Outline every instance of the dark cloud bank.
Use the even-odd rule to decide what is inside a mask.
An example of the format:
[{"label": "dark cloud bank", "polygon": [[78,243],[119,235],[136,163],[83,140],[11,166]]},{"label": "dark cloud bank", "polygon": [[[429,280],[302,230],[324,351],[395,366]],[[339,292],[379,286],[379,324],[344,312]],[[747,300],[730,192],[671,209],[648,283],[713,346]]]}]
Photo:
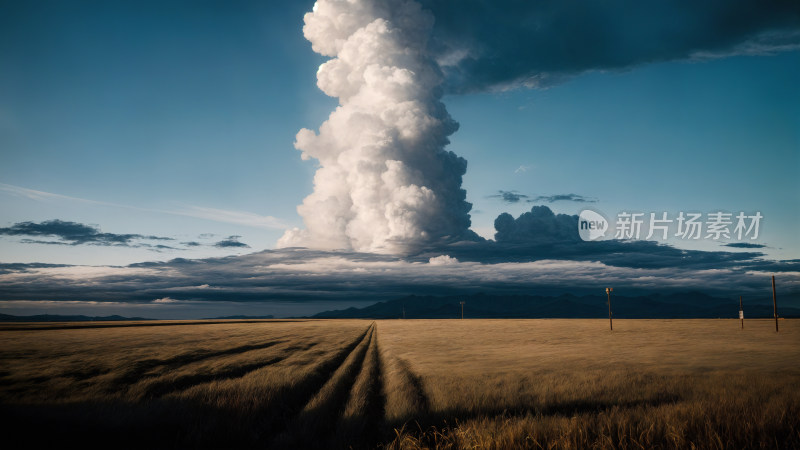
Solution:
[{"label": "dark cloud bank", "polygon": [[[16,223],[9,227],[0,228],[0,236],[6,236],[21,237],[20,242],[27,244],[70,245],[74,246],[83,245],[109,246],[139,248],[145,248],[156,251],[165,250],[183,250],[183,248],[161,244],[149,243],[145,241],[176,241],[173,238],[138,234],[121,234],[101,232],[100,227],[74,222],[55,219],[37,223],[29,221]],[[240,241],[241,236],[233,235],[212,244],[214,247],[222,249],[235,248],[251,248],[247,244]],[[196,241],[180,242],[185,248],[199,247],[205,245]],[[200,238],[208,238],[212,235],[201,235]]]},{"label": "dark cloud bank", "polygon": [[221,248],[250,248],[250,246],[238,240],[242,237],[237,235],[232,235],[225,239],[221,240],[214,244],[214,247]]},{"label": "dark cloud bank", "polygon": [[430,45],[447,77],[449,91],[454,93],[508,88],[517,86],[548,87],[589,71],[621,71],[656,62],[682,60],[695,60],[740,54],[765,54],[785,50],[797,49],[800,44],[800,3],[795,0],[713,0],[700,2],[685,0],[631,2],[621,0],[574,2],[556,1],[449,1],[421,0],[422,5],[432,12],[436,20]]},{"label": "dark cloud bank", "polygon": [[[138,247],[143,246],[152,247],[152,245],[139,242],[143,240],[172,241],[172,238],[149,235],[133,234],[118,234],[101,232],[98,227],[74,222],[55,219],[38,223],[28,221],[17,223],[9,227],[0,228],[0,235],[13,236],[27,236],[32,237],[36,239],[24,238],[21,242],[28,243],[59,245],[80,245],[87,244],[91,245],[108,246]],[[173,248],[161,244],[154,247],[161,248]],[[51,238],[51,240],[45,240],[41,238]]]},{"label": "dark cloud bank", "polygon": [[765,259],[762,253],[753,251],[692,251],[646,241],[581,241],[577,232],[577,216],[553,213],[547,206],[535,206],[517,218],[505,213],[497,217],[495,241],[476,240],[451,243],[406,257],[341,251],[320,251],[298,248],[271,250],[240,256],[194,260],[180,258],[165,262],[150,262],[121,267],[88,267],[34,264],[0,264],[0,300],[76,300],[81,301],[151,303],[157,301],[174,305],[182,302],[343,301],[387,300],[407,295],[472,295],[478,293],[497,295],[533,294],[548,295],[595,293],[604,286],[611,285],[623,295],[635,295],[696,290],[719,295],[763,294],[769,287],[769,274],[779,274],[781,292],[800,292],[800,260],[778,261]]}]

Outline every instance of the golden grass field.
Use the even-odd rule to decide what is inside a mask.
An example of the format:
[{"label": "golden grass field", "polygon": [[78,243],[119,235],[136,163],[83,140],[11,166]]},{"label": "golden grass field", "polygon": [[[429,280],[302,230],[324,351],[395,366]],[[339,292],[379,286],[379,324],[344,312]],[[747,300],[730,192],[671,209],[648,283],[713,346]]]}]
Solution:
[{"label": "golden grass field", "polygon": [[615,320],[613,333],[605,320],[416,320],[370,321],[348,320],[19,324],[0,326],[0,420],[4,441],[12,447],[75,444],[87,447],[435,448],[800,448],[800,320],[780,320],[781,333],[775,333],[773,320],[747,320],[742,331],[737,320]]}]

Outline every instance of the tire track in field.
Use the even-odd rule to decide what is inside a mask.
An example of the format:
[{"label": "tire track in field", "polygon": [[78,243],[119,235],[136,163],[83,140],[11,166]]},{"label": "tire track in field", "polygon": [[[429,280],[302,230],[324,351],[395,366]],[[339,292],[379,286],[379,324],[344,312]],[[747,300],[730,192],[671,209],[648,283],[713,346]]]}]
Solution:
[{"label": "tire track in field", "polygon": [[429,400],[426,394],[421,378],[411,370],[407,361],[402,359],[398,358],[397,363],[400,370],[405,379],[412,389],[411,394],[412,398],[419,406],[420,412],[427,413],[430,411]]},{"label": "tire track in field", "polygon": [[383,381],[383,369],[379,351],[377,324],[374,330],[360,371],[350,391],[349,398],[337,425],[335,432],[326,446],[328,448],[374,448],[382,439],[385,429],[385,389]]},{"label": "tire track in field", "polygon": [[412,371],[408,362],[379,346],[381,366],[383,393],[385,399],[384,408],[384,433],[383,438],[391,440],[398,432],[415,423],[419,426],[420,422],[425,422],[431,415],[430,401],[427,395],[422,379]]},{"label": "tire track in field", "polygon": [[282,448],[321,448],[335,429],[339,417],[347,405],[348,400],[357,376],[362,370],[366,354],[375,336],[376,325],[374,321],[357,342],[354,343],[338,355],[336,367],[332,363],[324,379],[320,377],[319,387],[313,391],[299,411],[291,416],[281,429],[271,435],[276,437],[269,443],[269,447]]},{"label": "tire track in field", "polygon": [[[197,350],[180,354],[172,357],[161,359],[150,359],[138,360],[133,363],[132,367],[113,379],[111,389],[116,389],[122,386],[129,386],[145,378],[152,378],[160,376],[166,371],[191,363],[197,362],[212,358],[223,356],[228,356],[271,347],[287,341],[278,339],[257,344],[249,344],[215,351],[203,350]],[[166,369],[160,373],[147,373],[150,371],[159,367],[163,367]]]}]

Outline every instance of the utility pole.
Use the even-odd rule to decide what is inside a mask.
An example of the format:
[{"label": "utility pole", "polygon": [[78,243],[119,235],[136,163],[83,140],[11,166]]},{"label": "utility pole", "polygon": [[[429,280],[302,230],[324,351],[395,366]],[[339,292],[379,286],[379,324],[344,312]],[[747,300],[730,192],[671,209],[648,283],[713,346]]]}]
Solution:
[{"label": "utility pole", "polygon": [[610,294],[613,290],[613,288],[606,288],[606,291],[608,299],[607,304],[608,302],[608,312],[609,316],[610,330],[613,331],[613,325],[612,318],[611,305]]},{"label": "utility pole", "polygon": [[465,302],[464,301],[460,301],[461,309],[461,318],[463,321],[464,317],[464,306]]},{"label": "utility pole", "polygon": [[742,304],[742,298],[743,297],[739,296],[740,305],[739,316],[741,323],[741,329],[743,329],[743,320],[744,318]]},{"label": "utility pole", "polygon": [[779,330],[778,322],[778,318],[776,302],[776,296],[775,281],[775,277],[773,274],[772,279],[772,285],[773,303],[774,313],[776,332],[780,331]]}]

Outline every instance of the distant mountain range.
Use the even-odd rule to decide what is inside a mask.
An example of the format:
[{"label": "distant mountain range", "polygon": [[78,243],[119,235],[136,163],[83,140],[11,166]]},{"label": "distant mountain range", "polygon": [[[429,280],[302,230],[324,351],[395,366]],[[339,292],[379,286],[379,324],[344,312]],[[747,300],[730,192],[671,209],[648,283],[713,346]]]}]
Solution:
[{"label": "distant mountain range", "polygon": [[[459,302],[464,301],[464,318],[608,318],[607,299],[605,295],[578,296],[567,294],[556,296],[517,295],[507,296],[476,294],[468,296],[410,296],[379,303],[362,308],[351,308],[318,313],[312,318],[352,318],[391,319],[404,317],[410,319],[422,318],[429,319],[458,318],[462,314]],[[715,297],[699,292],[689,292],[677,294],[659,294],[630,297],[617,295],[611,296],[613,317],[620,318],[738,318],[739,305],[738,299]],[[746,299],[743,307],[745,318],[773,318],[773,308],[771,299]],[[800,295],[778,297],[778,317],[795,318],[800,317]]]},{"label": "distant mountain range", "polygon": [[[140,317],[125,317],[117,315],[105,316],[66,315],[55,315],[47,314],[43,315],[17,316],[4,314],[0,314],[0,322],[74,322],[97,321],[148,321],[157,319],[144,318]],[[245,320],[268,319],[274,319],[273,315],[254,316],[240,315],[229,316],[200,319],[201,320]]]},{"label": "distant mountain range", "polygon": [[154,320],[154,319],[135,317],[125,317],[117,315],[105,316],[66,315],[52,315],[48,314],[25,316],[17,316],[4,314],[0,314],[0,322],[73,322],[96,321],[135,321]]},{"label": "distant mountain range", "polygon": [[[473,294],[468,296],[409,296],[379,303],[365,307],[321,312],[310,317],[327,319],[338,318],[392,319],[404,317],[410,319],[436,319],[459,318],[461,313],[460,301],[464,301],[464,318],[608,318],[607,299],[605,295],[579,295],[566,294],[558,296]],[[738,298],[715,297],[699,292],[688,292],[676,294],[659,294],[635,296],[612,295],[612,310],[614,318],[738,318]],[[145,321],[153,319],[139,317],[67,315],[54,315],[48,314],[25,316],[0,314],[0,322],[75,322],[98,321]],[[771,318],[773,314],[772,299],[766,298],[744,298],[744,318]],[[800,293],[778,296],[778,313],[781,318],[800,318]],[[201,320],[243,320],[274,319],[272,315],[254,316],[232,315]]]},{"label": "distant mountain range", "polygon": [[226,316],[201,319],[203,320],[248,320],[269,319],[274,319],[273,315],[250,316],[246,315],[234,315],[230,316]]}]

